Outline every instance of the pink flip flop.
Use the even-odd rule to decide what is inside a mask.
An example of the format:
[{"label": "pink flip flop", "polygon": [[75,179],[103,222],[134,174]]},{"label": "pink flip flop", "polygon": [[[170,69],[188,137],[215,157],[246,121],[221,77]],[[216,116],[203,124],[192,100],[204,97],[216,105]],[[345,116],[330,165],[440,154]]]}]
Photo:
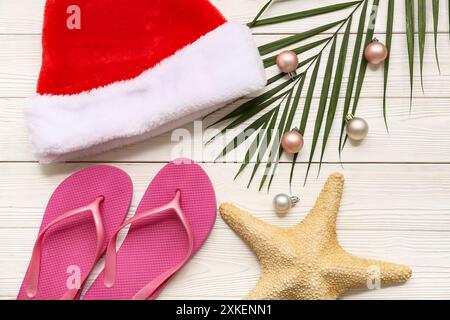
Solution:
[{"label": "pink flip flop", "polygon": [[123,222],[128,212],[132,197],[132,182],[128,175],[121,170],[110,166],[95,166],[80,171],[65,179],[56,189],[50,199],[45,212],[38,237],[34,247],[29,266],[20,290],[17,299],[24,300],[34,299],[39,300],[71,299],[78,299],[83,285],[97,262],[104,252],[113,233]]},{"label": "pink flip flop", "polygon": [[[107,250],[105,268],[85,294],[83,299],[94,300],[140,300],[155,299],[166,284],[189,260],[200,248],[209,236],[216,219],[217,204],[213,187],[207,175],[202,168],[191,160],[179,159],[165,166],[154,178],[143,197],[134,217],[125,222],[111,239]],[[130,228],[120,250],[116,254],[116,243],[117,233],[129,224]]]}]

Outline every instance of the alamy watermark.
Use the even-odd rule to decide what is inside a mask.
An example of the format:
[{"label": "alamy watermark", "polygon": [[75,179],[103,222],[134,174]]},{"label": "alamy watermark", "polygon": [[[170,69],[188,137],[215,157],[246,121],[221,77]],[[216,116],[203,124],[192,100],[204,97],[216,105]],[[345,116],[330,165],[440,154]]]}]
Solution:
[{"label": "alamy watermark", "polygon": [[381,289],[381,271],[380,267],[376,265],[372,265],[367,268],[368,277],[367,280],[367,288],[370,290],[377,290]]},{"label": "alamy watermark", "polygon": [[77,5],[70,5],[69,7],[68,5],[66,12],[68,15],[66,22],[66,25],[69,30],[81,30],[81,10],[79,6]]},{"label": "alamy watermark", "polygon": [[67,267],[66,273],[69,274],[69,275],[66,281],[66,286],[68,290],[79,290],[81,287],[81,269],[79,266],[75,265],[71,265]]}]

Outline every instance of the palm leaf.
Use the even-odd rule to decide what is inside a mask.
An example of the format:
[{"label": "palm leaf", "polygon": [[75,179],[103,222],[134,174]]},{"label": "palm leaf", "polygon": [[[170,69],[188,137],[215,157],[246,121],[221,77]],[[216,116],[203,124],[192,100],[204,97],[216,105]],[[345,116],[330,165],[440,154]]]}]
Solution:
[{"label": "palm leaf", "polygon": [[257,136],[256,137],[253,141],[248,150],[244,158],[244,160],[240,168],[236,174],[234,178],[235,179],[241,174],[250,162],[253,157],[261,144],[262,143],[264,143],[264,139],[266,139],[267,133],[267,126],[268,126],[271,119],[276,110],[277,109],[274,109],[268,112],[269,116],[268,117]]},{"label": "palm leaf", "polygon": [[[330,40],[331,36],[327,38],[321,39],[317,41],[311,43],[294,49],[291,49],[298,55],[304,53]],[[263,60],[264,66],[266,68],[270,67],[276,64],[277,55],[270,57]]]},{"label": "palm leaf", "polygon": [[252,23],[248,24],[251,27],[261,26],[266,25],[275,24],[295,20],[299,20],[315,16],[329,13],[334,12],[341,10],[346,9],[361,3],[363,1],[354,1],[350,2],[347,2],[313,9],[300,12],[293,13],[279,16],[256,21],[262,13],[270,3],[266,4],[260,12]]},{"label": "palm leaf", "polygon": [[406,14],[406,25],[407,41],[408,53],[409,63],[410,85],[410,110],[411,112],[412,105],[414,73],[414,34],[415,30],[414,25],[414,0],[405,0]]},{"label": "palm leaf", "polygon": [[361,55],[360,54],[366,18],[368,5],[368,1],[365,1],[362,9],[360,13],[360,16],[354,50],[349,75],[346,92],[341,126],[341,130],[339,140],[339,157],[341,157],[341,153],[343,145],[343,137],[345,125],[345,119],[349,111],[354,87],[359,60]]},{"label": "palm leaf", "polygon": [[[277,75],[272,77],[267,81],[267,85],[270,85],[286,76],[286,74],[285,73],[281,73]],[[300,62],[297,68],[298,69],[303,67],[303,66],[307,65],[311,62],[317,58],[317,55],[310,57]]]},{"label": "palm leaf", "polygon": [[[319,54],[315,63],[315,68],[314,68],[310,79],[309,86],[307,92],[303,109],[302,116],[299,128],[299,131],[304,137],[306,128],[314,92],[321,61],[321,54]],[[296,161],[297,163],[298,154],[295,154],[293,158],[292,163],[290,175],[290,185],[292,185],[293,174],[295,169]]]},{"label": "palm leaf", "polygon": [[258,21],[258,20],[260,17],[268,8],[272,3],[275,0],[269,0],[262,8],[257,14],[252,22],[247,25],[250,27],[254,27]]},{"label": "palm leaf", "polygon": [[302,74],[301,80],[299,81],[295,95],[292,103],[292,107],[288,118],[284,132],[289,132],[292,128],[293,121],[298,108],[298,106],[303,89],[306,78],[306,74]]},{"label": "palm leaf", "polygon": [[[356,11],[361,7],[358,28],[348,77],[339,142],[339,156],[347,140],[345,133],[345,117],[349,112],[351,106],[351,113],[355,115],[360,99],[368,64],[361,49],[364,43],[366,47],[373,38],[379,0],[349,1],[265,19],[259,19],[274,1],[268,1],[248,26],[254,27],[308,18],[355,7],[346,19],[333,22],[262,45],[258,49],[262,56],[317,36],[335,27],[333,35],[316,40],[308,44],[299,46],[293,49],[299,55],[322,45],[324,46],[317,54],[299,63],[297,70],[306,65],[305,70],[293,80],[285,81],[257,97],[246,102],[236,109],[212,125],[234,118],[222,132],[227,129],[234,128],[255,116],[260,117],[255,120],[242,132],[235,137],[222,151],[222,157],[249,138],[247,131],[258,132],[246,153],[244,160],[236,176],[242,173],[258,151],[258,155],[248,185],[251,184],[264,158],[269,153],[263,176],[259,185],[260,191],[268,181],[268,190],[271,185],[283,152],[280,141],[283,133],[291,129],[293,120],[297,112],[304,85],[309,81],[299,128],[301,135],[305,134],[323,51],[330,45],[330,50],[325,68],[313,133],[312,142],[305,179],[306,183],[318,143],[322,127],[324,127],[324,132],[320,157],[319,172],[323,161],[325,150],[331,131],[339,99],[349,42],[352,21]],[[405,0],[406,10],[406,28],[410,76],[410,103],[412,107],[413,90],[415,41],[414,36],[415,0]],[[388,130],[386,98],[392,40],[395,5],[394,0],[388,0],[386,35],[386,45],[388,49],[388,56],[385,64],[383,94],[383,114],[386,127]],[[423,89],[423,72],[427,22],[426,0],[418,0],[418,27],[421,81]],[[439,0],[432,0],[435,54],[439,69],[438,48]],[[338,32],[346,26],[340,49],[339,56],[335,65]],[[264,58],[264,68],[272,67],[276,62],[276,55]],[[280,73],[267,80],[270,86],[287,75]],[[371,22],[366,28],[366,19],[369,2],[372,6]],[[293,157],[290,179],[291,185],[298,154]],[[279,104],[261,116],[257,115],[275,103]],[[307,78],[310,67],[314,67],[310,77]],[[280,119],[277,118],[282,111]]]},{"label": "palm leaf", "polygon": [[215,135],[204,144],[208,144],[210,143],[219,136],[223,134],[228,130],[232,129],[243,123],[255,115],[271,105],[287,94],[286,92],[283,93],[257,106],[255,106],[251,108],[249,108],[249,111],[244,113],[239,117],[223,128],[220,132]]},{"label": "palm leaf", "polygon": [[439,15],[439,9],[440,1],[438,0],[433,0],[432,4],[433,14],[433,23],[434,37],[434,41],[435,57],[439,72],[440,73],[441,72],[440,67],[439,57],[438,50],[438,35]]},{"label": "palm leaf", "polygon": [[302,41],[319,34],[339,25],[343,23],[346,20],[338,20],[340,21],[333,22],[313,29],[278,40],[272,42],[259,47],[259,51],[262,56],[296,43]]},{"label": "palm leaf", "polygon": [[253,110],[272,97],[283,89],[292,84],[292,80],[288,80],[276,87],[253,99],[243,104],[232,112],[213,123],[210,127],[215,125],[226,120],[239,116],[243,115]]},{"label": "palm leaf", "polygon": [[423,69],[424,57],[426,38],[426,17],[427,13],[426,8],[426,0],[418,0],[418,27],[419,49],[420,70],[421,82],[422,91],[424,90],[423,81]]},{"label": "palm leaf", "polygon": [[[303,76],[298,84],[297,90],[293,100],[292,105],[283,133],[290,131],[292,128],[293,121],[298,108],[298,106],[305,81],[306,77],[304,74]],[[268,185],[268,189],[269,191],[271,185],[277,168],[281,157],[283,152],[283,151],[280,145],[280,147],[278,157],[274,167],[272,171],[272,174]]]},{"label": "palm leaf", "polygon": [[248,108],[249,109],[239,117],[226,126],[222,131],[223,133],[227,130],[232,129],[236,127],[249,119],[257,114],[277,101],[284,97],[287,93],[288,92],[284,92],[280,94],[257,106],[253,106]]},{"label": "palm leaf", "polygon": [[248,183],[247,188],[250,186],[258,169],[265,154],[272,140],[272,136],[276,123],[277,117],[278,119],[278,114],[280,109],[280,105],[279,105],[274,109],[275,113],[273,114],[272,119],[266,131],[266,140],[261,144],[259,149],[258,154],[255,165],[254,165],[252,173]]},{"label": "palm leaf", "polygon": [[303,136],[305,133],[306,127],[312,101],[318,74],[319,68],[320,68],[321,58],[321,53],[317,58],[316,62],[315,63],[315,67],[312,73],[305,101],[302,117],[299,129],[299,131]]},{"label": "palm leaf", "polygon": [[387,120],[387,88],[389,72],[390,59],[392,46],[393,23],[394,19],[395,5],[395,0],[389,0],[388,7],[388,12],[386,32],[386,46],[388,51],[388,55],[385,61],[384,70],[384,76],[383,99],[383,115],[386,128],[389,132]]},{"label": "palm leaf", "polygon": [[340,92],[342,83],[343,75],[347,53],[350,32],[351,30],[352,19],[350,19],[347,24],[347,27],[345,31],[341,46],[334,82],[333,88],[330,100],[330,103],[327,115],[321,153],[319,168],[319,174],[320,172],[321,166],[326,147],[331,130],[337,107]]},{"label": "palm leaf", "polygon": [[[355,115],[357,109],[361,92],[363,86],[368,64],[367,60],[365,59],[364,52],[362,57],[359,69],[357,85],[356,85],[351,114]],[[378,10],[379,4],[379,0],[374,0],[372,5],[371,18],[368,25],[366,33],[365,45],[364,48],[366,48],[373,39],[375,25],[377,17]],[[346,135],[342,145],[343,149],[348,138]]]},{"label": "palm leaf", "polygon": [[[352,114],[355,114],[358,104],[361,93],[362,88],[364,81],[368,63],[364,56],[361,59],[360,67],[358,77],[357,85],[355,91],[355,95],[352,110]],[[371,18],[366,32],[366,36],[364,48],[368,46],[373,39],[375,25],[377,17],[378,10],[379,4],[379,0],[374,0],[372,5]]]},{"label": "palm leaf", "polygon": [[[261,180],[259,187],[259,191],[261,191],[266,181],[275,158],[278,157],[277,161],[278,161],[282,151],[280,147],[280,143],[284,128],[287,118],[291,102],[292,96],[292,90],[288,96],[287,101],[285,106],[277,129],[275,133],[274,141],[270,152],[268,162],[267,160],[265,171]],[[273,170],[272,175],[273,177]]]},{"label": "palm leaf", "polygon": [[333,69],[336,49],[337,36],[334,36],[332,47],[331,47],[325,71],[325,76],[323,81],[317,114],[316,118],[314,131],[311,150],[306,173],[305,180],[305,185],[307,180],[309,172],[312,162],[317,143],[321,128],[326,107],[328,99],[328,96]]},{"label": "palm leaf", "polygon": [[255,131],[261,128],[264,124],[267,119],[270,115],[270,111],[263,116],[257,119],[252,123],[248,126],[230,142],[227,145],[217,157],[215,160],[216,161],[238,147],[240,145],[253,135]]}]

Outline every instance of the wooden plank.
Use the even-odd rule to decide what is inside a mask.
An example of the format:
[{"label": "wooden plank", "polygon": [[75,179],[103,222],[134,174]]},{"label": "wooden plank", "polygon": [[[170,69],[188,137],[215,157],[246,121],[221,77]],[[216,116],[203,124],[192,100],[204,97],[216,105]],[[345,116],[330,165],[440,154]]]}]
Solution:
[{"label": "wooden plank", "polygon": [[[346,187],[339,222],[339,229],[348,230],[434,231],[439,232],[450,231],[450,217],[448,213],[450,202],[448,195],[450,191],[450,165],[361,165],[357,164],[347,165],[343,168],[339,165],[324,165],[320,176],[316,179],[313,174],[306,187],[302,185],[306,166],[299,166],[293,185],[293,193],[301,196],[301,204],[293,209],[286,217],[280,218],[273,212],[271,201],[275,194],[289,191],[288,179],[290,168],[289,164],[280,164],[278,175],[274,180],[270,193],[256,191],[256,187],[246,188],[250,172],[246,171],[243,176],[234,183],[232,174],[239,168],[239,164],[203,164],[215,186],[219,203],[232,202],[272,223],[283,226],[289,226],[301,220],[312,206],[328,175],[339,170],[346,176]],[[48,166],[42,166],[32,163],[0,163],[0,228],[26,228],[33,232],[40,224],[41,217],[50,196],[60,181],[72,173],[91,164],[64,164]],[[131,212],[133,212],[152,178],[164,164],[160,163],[140,164],[115,164],[131,175],[134,185],[134,196]],[[219,218],[216,228],[228,229]],[[3,248],[0,241],[0,254]],[[256,178],[258,182],[260,177],[257,173]],[[231,173],[224,176],[224,172]]]},{"label": "wooden plank", "polygon": [[[414,101],[413,112],[409,115],[409,98],[388,98],[388,119],[390,135],[386,130],[382,115],[382,98],[361,98],[358,114],[366,119],[370,126],[370,136],[359,145],[348,144],[342,155],[342,162],[448,162],[450,158],[450,98],[418,98]],[[216,157],[229,141],[245,127],[245,124],[221,137],[208,146],[203,145],[205,141],[213,135],[215,131],[207,130],[202,134],[202,130],[195,130],[192,123],[178,130],[164,134],[155,138],[95,156],[83,158],[82,161],[167,161],[179,155],[189,156],[199,161],[214,161]],[[0,99],[0,161],[35,161],[28,139],[23,110],[25,99]],[[343,104],[342,98],[338,107],[335,123],[332,129],[324,158],[325,162],[339,162],[338,146]],[[313,122],[309,123],[305,137],[305,146],[299,161],[308,162],[313,128]],[[250,143],[244,143],[240,148],[226,157],[226,161],[241,162]],[[205,120],[204,127],[223,116],[238,105],[234,104],[220,111]],[[318,99],[314,99],[310,119],[314,121]],[[294,121],[295,127],[300,124],[301,108]],[[320,152],[316,151],[314,161],[320,160]],[[284,156],[281,161],[291,161],[290,157]],[[202,127],[200,122],[196,127]]]},{"label": "wooden plank", "polygon": [[[36,35],[15,36],[11,35],[0,35],[0,97],[26,97],[34,95],[41,62],[41,52],[40,37]],[[450,92],[441,88],[450,84],[450,42],[447,34],[439,34],[439,47],[441,70],[441,75],[439,75],[435,61],[433,35],[429,34],[426,38],[426,52],[423,63],[427,66],[424,70],[424,84],[425,90],[423,94],[420,84],[420,77],[418,71],[415,76],[415,85],[414,96],[421,97],[450,97]],[[404,35],[397,34],[392,37],[394,45],[391,57],[389,88],[389,97],[409,97],[409,72],[406,60],[407,54],[406,39]],[[378,68],[370,68],[366,76],[366,83],[362,92],[362,97],[378,97],[382,94],[383,76],[382,67]],[[258,45],[279,39],[281,35],[262,36],[255,36],[255,40]],[[321,46],[301,56],[300,59],[305,59],[319,51]],[[275,66],[267,70],[268,78],[279,73]],[[348,74],[352,56],[348,54],[344,75]],[[356,36],[352,35],[350,40],[349,53],[353,48],[353,40]],[[419,67],[419,60],[417,51],[415,61],[417,70]],[[320,36],[311,41],[315,41],[326,36]],[[344,78],[344,89],[348,79]],[[317,87],[319,88],[322,81],[320,78]],[[341,91],[341,96],[345,95],[345,90]]]},{"label": "wooden plank", "polygon": [[[343,297],[351,299],[377,299],[400,298],[405,299],[418,298],[450,298],[450,280],[447,275],[450,270],[450,234],[446,232],[396,231],[359,231],[339,230],[339,239],[345,249],[358,256],[380,259],[411,265],[414,277],[405,285],[388,288],[378,291],[355,291]],[[180,271],[163,292],[161,299],[195,299],[205,297],[211,298],[240,299],[255,285],[259,275],[259,265],[253,254],[242,241],[230,229],[215,229],[200,252]],[[3,247],[0,254],[2,263],[0,271],[0,297],[12,297],[17,293],[27,266],[34,238],[34,232],[14,229],[3,229],[0,238]],[[89,286],[101,269],[101,263],[87,282]]]},{"label": "wooden plank", "polygon": [[[3,0],[0,4],[0,32],[4,34],[37,34],[41,32],[45,0]],[[267,0],[211,0],[230,21],[245,23],[252,21],[256,14]],[[258,28],[254,32],[267,33],[293,33],[316,27],[324,24],[324,18],[328,21],[339,20],[345,18],[349,13],[351,9],[343,11],[326,15],[326,16],[315,17],[304,20]],[[276,16],[292,12],[297,12],[324,6],[335,4],[341,1],[331,0],[322,0],[319,2],[311,0],[298,0],[294,1],[281,1],[272,6],[264,17]],[[405,27],[404,18],[405,12],[403,1],[397,1],[394,33],[405,32]],[[387,5],[382,0],[379,10],[379,16],[376,28],[376,33],[381,33],[385,31],[387,11]],[[439,32],[446,32],[449,28],[447,19],[441,18],[439,25]],[[441,1],[440,9],[443,17],[446,17],[445,13],[449,9],[445,1]],[[427,20],[432,21],[431,1],[427,1],[428,5]],[[432,32],[432,25],[430,22],[427,27],[427,32]]]}]

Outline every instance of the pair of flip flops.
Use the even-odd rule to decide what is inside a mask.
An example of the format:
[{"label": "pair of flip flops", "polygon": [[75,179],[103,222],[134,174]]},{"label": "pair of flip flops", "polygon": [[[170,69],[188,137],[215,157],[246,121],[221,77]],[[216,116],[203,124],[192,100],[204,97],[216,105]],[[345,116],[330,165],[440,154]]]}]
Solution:
[{"label": "pair of flip flops", "polygon": [[[95,166],[80,171],[67,178],[55,190],[48,203],[28,269],[17,298],[26,300],[33,299],[41,300],[56,299],[79,299],[85,283],[97,262],[105,255],[105,267],[83,296],[83,299],[105,300],[114,299],[121,300],[136,299],[143,300],[156,298],[166,284],[189,260],[200,248],[209,236],[216,219],[216,200],[213,187],[207,175],[200,166],[187,159],[178,159],[164,167],[151,182],[140,203],[134,216],[125,222],[132,198],[132,183],[130,177],[122,170],[109,166]],[[116,253],[117,234],[130,225],[130,227],[123,243]]]}]

